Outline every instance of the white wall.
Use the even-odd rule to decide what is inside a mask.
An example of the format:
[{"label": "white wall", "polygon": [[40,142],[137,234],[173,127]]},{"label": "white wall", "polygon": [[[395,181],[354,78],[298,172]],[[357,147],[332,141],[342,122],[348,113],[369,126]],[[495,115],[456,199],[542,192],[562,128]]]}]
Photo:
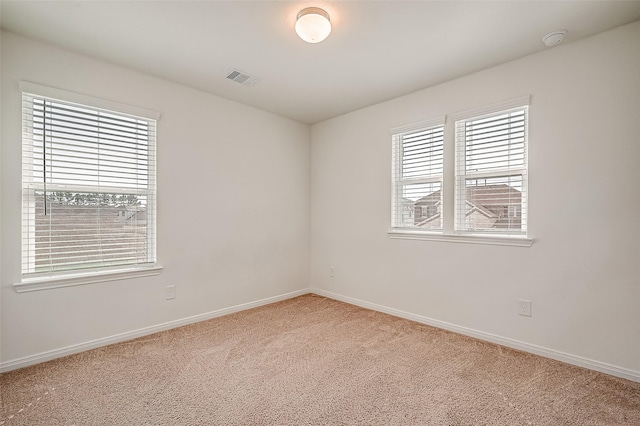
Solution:
[{"label": "white wall", "polygon": [[[533,347],[537,346],[621,369],[626,376],[640,376],[640,25],[638,22],[581,41],[560,45],[549,50],[312,126],[311,183],[311,286],[323,291],[469,329]],[[531,94],[530,116],[529,177],[530,202],[529,231],[536,242],[529,248],[391,239],[386,235],[390,225],[391,139],[388,129],[524,95]],[[533,318],[516,315],[516,301],[520,298],[533,300]],[[329,278],[329,267],[335,267],[335,278]]]},{"label": "white wall", "polygon": [[[195,90],[7,33],[2,33],[2,233],[1,310],[2,362],[6,363],[71,346],[241,304],[281,295],[308,287],[309,267],[309,175],[310,134],[309,126]],[[164,269],[160,276],[17,294],[11,285],[20,280],[21,135],[20,98],[18,83],[20,79],[161,112],[158,142],[158,258]],[[164,300],[164,285],[177,285],[177,298],[170,301]],[[239,85],[238,90],[250,90]]]},{"label": "white wall", "polygon": [[[3,177],[1,172],[0,174],[0,280],[1,280],[2,262],[3,262],[2,251],[2,245],[1,243],[4,239],[3,231],[2,226],[2,205],[3,203],[2,198]],[[2,60],[2,31],[0,31],[0,78],[1,80]],[[2,124],[1,120],[2,114],[2,106],[0,101],[0,140],[1,140],[2,130]],[[0,361],[1,363],[2,343],[2,328],[0,325]],[[2,292],[0,288],[0,322],[2,318]],[[0,142],[0,164],[2,164],[2,145]],[[0,83],[0,100],[2,99],[2,86]],[[1,20],[1,15],[2,7],[0,4],[0,22]],[[1,281],[0,282],[1,287]]]}]

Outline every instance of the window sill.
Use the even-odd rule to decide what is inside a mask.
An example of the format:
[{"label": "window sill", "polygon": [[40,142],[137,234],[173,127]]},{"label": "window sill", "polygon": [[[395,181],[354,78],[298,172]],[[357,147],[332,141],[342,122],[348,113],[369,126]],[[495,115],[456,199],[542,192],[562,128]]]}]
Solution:
[{"label": "window sill", "polygon": [[125,269],[84,273],[71,275],[59,275],[53,276],[23,279],[21,282],[13,284],[15,291],[20,293],[81,285],[127,279],[150,276],[159,275],[163,267],[158,265],[153,267],[133,269]]},{"label": "window sill", "polygon": [[405,230],[393,229],[388,231],[389,237],[395,239],[401,239],[422,240],[448,242],[459,243],[496,245],[524,247],[530,247],[534,240],[526,237],[510,236],[511,237],[501,236],[473,235],[461,235],[457,234],[451,235],[447,235],[411,230]]}]

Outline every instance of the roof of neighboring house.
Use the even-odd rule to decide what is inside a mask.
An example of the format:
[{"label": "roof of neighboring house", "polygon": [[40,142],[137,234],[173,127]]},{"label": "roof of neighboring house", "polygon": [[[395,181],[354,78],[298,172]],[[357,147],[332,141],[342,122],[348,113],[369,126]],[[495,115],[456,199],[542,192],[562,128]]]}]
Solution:
[{"label": "roof of neighboring house", "polygon": [[414,225],[419,226],[421,227],[427,225],[427,224],[435,221],[440,219],[441,215],[441,213],[436,213],[436,214],[431,216],[426,219],[419,222]]},{"label": "roof of neighboring house", "polygon": [[[467,204],[469,208],[467,211],[467,215],[471,214],[476,211],[489,218],[496,218],[500,215],[491,209],[491,207],[512,205],[521,203],[522,193],[516,189],[506,184],[498,184],[494,185],[488,185],[471,187],[467,187]],[[413,205],[420,206],[431,204],[438,205],[441,201],[441,191],[435,191],[417,200]],[[440,217],[440,213],[438,212],[415,225],[422,226]]]},{"label": "roof of neighboring house", "polygon": [[488,206],[491,205],[498,205],[519,204],[521,200],[521,192],[511,186],[504,184],[499,184],[495,185],[491,185],[472,187],[467,187],[467,200],[476,205]]},{"label": "roof of neighboring house", "polygon": [[437,204],[441,202],[441,192],[442,191],[438,190],[419,199],[415,202],[415,205],[418,206],[430,204]]},{"label": "roof of neighboring house", "polygon": [[474,204],[468,201],[466,203],[469,208],[466,212],[467,216],[471,214],[476,211],[487,217],[491,218],[495,218],[499,215],[494,212],[481,205]]}]

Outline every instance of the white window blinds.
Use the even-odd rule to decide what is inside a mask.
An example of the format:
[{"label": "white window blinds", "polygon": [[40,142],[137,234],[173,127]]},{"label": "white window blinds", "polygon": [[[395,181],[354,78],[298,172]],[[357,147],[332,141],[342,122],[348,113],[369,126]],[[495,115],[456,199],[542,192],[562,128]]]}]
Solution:
[{"label": "white window blinds", "polygon": [[89,271],[154,266],[156,261],[156,167],[155,154],[156,120],[65,101],[23,91],[23,194],[22,269],[23,277],[78,273]]},{"label": "white window blinds", "polygon": [[514,108],[476,117],[456,121],[456,200],[455,224],[457,232],[486,233],[509,235],[525,235],[527,227],[527,135],[528,105]]},{"label": "white window blinds", "polygon": [[393,148],[392,176],[393,182],[392,207],[392,228],[418,228],[426,230],[442,230],[442,195],[443,161],[444,119],[440,119],[432,122],[415,125],[405,128],[392,130]]}]

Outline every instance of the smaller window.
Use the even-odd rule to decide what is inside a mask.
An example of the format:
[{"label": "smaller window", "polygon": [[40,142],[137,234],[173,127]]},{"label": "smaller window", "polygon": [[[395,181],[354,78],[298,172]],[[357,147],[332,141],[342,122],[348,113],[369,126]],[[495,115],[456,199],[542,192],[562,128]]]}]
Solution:
[{"label": "smaller window", "polygon": [[442,230],[442,218],[439,213],[442,202],[444,118],[432,121],[392,130],[393,148],[393,155],[392,174],[393,178],[392,211],[392,228],[411,228],[427,230]]},{"label": "smaller window", "polygon": [[456,121],[456,169],[455,228],[457,233],[482,233],[500,235],[527,235],[527,144],[528,106],[523,106]]}]

